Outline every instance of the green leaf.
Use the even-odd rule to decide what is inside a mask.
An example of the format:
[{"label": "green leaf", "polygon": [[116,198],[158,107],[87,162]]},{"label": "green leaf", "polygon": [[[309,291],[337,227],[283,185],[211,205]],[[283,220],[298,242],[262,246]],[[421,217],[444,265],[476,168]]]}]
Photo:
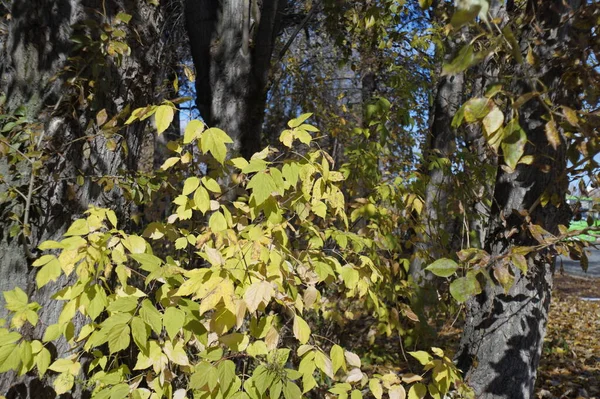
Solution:
[{"label": "green leaf", "polygon": [[376,379],[377,378],[373,378],[369,380],[369,388],[371,392],[376,399],[381,399],[383,396],[383,389],[380,380]]},{"label": "green leaf", "polygon": [[60,373],[67,372],[76,375],[79,373],[81,367],[80,363],[73,360],[74,359],[63,358],[59,358],[49,366],[49,369]]},{"label": "green leaf", "polygon": [[51,354],[49,350],[44,347],[45,348],[42,348],[40,352],[35,355],[35,362],[38,369],[39,376],[43,376],[47,370],[51,362]]},{"label": "green leaf", "polygon": [[456,29],[457,29],[472,21],[478,16],[479,16],[481,20],[487,21],[487,13],[489,8],[489,4],[488,0],[462,0],[457,3],[457,9],[453,15],[450,24]]},{"label": "green leaf", "polygon": [[200,390],[204,390],[207,385],[210,388],[214,389],[218,383],[218,373],[216,368],[206,361],[202,361],[195,367],[196,371],[191,377],[189,386],[193,389]]},{"label": "green leaf", "polygon": [[432,4],[432,0],[419,0],[419,5],[423,10],[430,8]]},{"label": "green leaf", "polygon": [[126,324],[117,324],[111,328],[108,334],[108,338],[109,350],[111,354],[125,349],[129,346],[130,340],[130,327]]},{"label": "green leaf", "polygon": [[297,118],[293,119],[288,122],[288,126],[291,128],[295,128],[303,124],[304,120],[305,121],[313,115],[312,113],[306,113],[301,115]]},{"label": "green leaf", "polygon": [[280,135],[280,139],[279,137],[280,142],[286,146],[286,147],[291,148],[293,143],[294,137],[294,133],[292,130],[286,129]]},{"label": "green leaf", "polygon": [[203,187],[198,187],[195,192],[193,198],[195,207],[199,210],[204,214],[210,209],[210,197],[208,191]]},{"label": "green leaf", "polygon": [[480,97],[476,98],[472,98],[464,104],[464,115],[465,119],[468,123],[472,123],[481,120],[485,118],[495,106],[492,100],[484,97]]},{"label": "green leaf", "polygon": [[199,186],[200,184],[200,179],[197,177],[190,177],[185,180],[184,185],[182,192],[182,195],[188,195],[195,191]]},{"label": "green leaf", "polygon": [[311,330],[305,320],[300,317],[297,314],[294,318],[293,327],[293,333],[296,338],[303,344],[307,343],[309,339],[311,334]]},{"label": "green leaf", "polygon": [[459,267],[459,265],[454,261],[450,259],[443,258],[437,260],[424,269],[430,271],[435,275],[441,277],[448,277],[454,274]]},{"label": "green leaf", "polygon": [[280,398],[281,396],[282,391],[283,387],[283,382],[280,380],[274,383],[269,389],[269,397],[272,398]]},{"label": "green leaf", "polygon": [[333,369],[332,363],[328,356],[324,353],[316,350],[315,355],[315,363],[316,367],[323,371],[326,375],[332,379],[334,378]]},{"label": "green leaf", "polygon": [[450,292],[453,297],[460,303],[466,302],[471,296],[479,294],[481,292],[481,288],[479,283],[476,278],[474,274],[469,274],[465,277],[462,277],[455,280],[450,284]]},{"label": "green leaf", "polygon": [[422,365],[426,365],[433,360],[433,358],[428,352],[422,351],[416,351],[412,352],[408,352],[411,356],[418,360]]},{"label": "green leaf", "polygon": [[351,290],[356,288],[358,284],[360,277],[358,270],[354,269],[351,265],[345,265],[341,270],[340,274],[347,288]]},{"label": "green leaf", "polygon": [[51,260],[56,259],[56,256],[52,255],[43,255],[32,263],[32,266],[35,267],[43,266],[44,265],[51,261]]},{"label": "green leaf", "polygon": [[219,379],[220,390],[225,396],[229,395],[225,395],[229,390],[236,380],[236,366],[234,362],[230,360],[225,360],[218,363],[217,368]]},{"label": "green leaf", "polygon": [[138,108],[133,111],[130,116],[125,123],[125,125],[129,125],[130,124],[136,120],[144,120],[154,114],[156,109],[156,106],[145,106],[147,107]]},{"label": "green leaf", "polygon": [[175,112],[172,106],[168,105],[162,105],[157,107],[155,114],[155,119],[156,123],[157,131],[159,135],[163,133],[170,125],[173,121]]},{"label": "green leaf", "polygon": [[121,383],[114,386],[110,389],[110,399],[124,399],[129,398],[129,396],[130,388],[128,384],[124,383]]},{"label": "green leaf", "polygon": [[133,17],[129,14],[122,12],[120,12],[116,15],[116,19],[121,21],[126,24],[128,24],[132,18]]},{"label": "green leaf", "polygon": [[26,293],[19,287],[15,287],[13,290],[4,292],[3,295],[5,299],[6,303],[5,307],[9,310],[16,312],[16,311],[20,311],[26,308],[28,303],[28,298]]},{"label": "green leaf", "polygon": [[142,254],[146,252],[147,243],[142,237],[135,235],[131,235],[121,241],[124,246],[133,254]]},{"label": "green leaf", "polygon": [[247,334],[237,333],[233,333],[220,337],[220,341],[229,347],[230,350],[238,352],[242,352],[248,347],[249,343],[249,338]]},{"label": "green leaf", "polygon": [[330,351],[330,356],[332,363],[333,371],[334,375],[340,368],[345,368],[346,365],[345,362],[344,350],[338,345],[333,345]]},{"label": "green leaf", "polygon": [[79,219],[75,221],[74,221],[67,231],[64,235],[65,237],[74,236],[80,236],[85,235],[89,233],[89,229],[88,225],[87,220],[83,219]]},{"label": "green leaf", "polygon": [[0,347],[0,374],[10,370],[17,370],[21,362],[19,351],[20,352],[19,347],[15,344],[11,344]]},{"label": "green leaf", "polygon": [[214,179],[206,176],[202,178],[202,183],[206,189],[214,193],[220,194],[222,192],[219,183]]},{"label": "green leaf", "polygon": [[56,394],[61,395],[70,391],[74,384],[75,378],[72,374],[68,373],[60,373],[56,378],[53,385]]},{"label": "green leaf", "polygon": [[61,333],[61,329],[59,325],[57,324],[53,324],[49,326],[48,326],[45,331],[43,337],[43,342],[49,342],[54,340],[60,337]]},{"label": "green leaf", "polygon": [[525,132],[515,120],[511,120],[504,128],[504,138],[501,146],[502,148],[505,164],[514,170],[523,155],[527,141],[527,136]]},{"label": "green leaf", "polygon": [[454,59],[449,63],[444,64],[442,70],[442,76],[451,75],[449,76],[455,75],[461,73],[470,67],[474,63],[475,59],[473,45],[469,44],[462,47]]},{"label": "green leaf", "polygon": [[283,392],[285,399],[298,399],[302,398],[302,393],[300,389],[297,385],[290,381],[286,382],[286,383],[283,388]]},{"label": "green leaf", "polygon": [[22,363],[19,373],[21,376],[33,368],[34,357],[33,356],[31,343],[28,341],[22,341],[19,346],[20,354],[20,359]]},{"label": "green leaf", "polygon": [[0,336],[0,347],[1,347],[12,344],[18,341],[23,337],[20,333],[14,331],[10,332],[6,332],[6,330],[4,330],[4,331]]},{"label": "green leaf", "polygon": [[225,160],[227,152],[226,144],[233,143],[233,141],[225,132],[220,129],[216,128],[210,128],[202,133],[200,143],[201,149],[204,154],[210,152],[215,159],[220,163],[223,164]]},{"label": "green leaf", "polygon": [[252,194],[257,206],[261,205],[272,193],[277,192],[278,187],[272,176],[267,172],[260,172],[255,174],[249,182],[247,186],[248,189],[252,189]]},{"label": "green leaf", "polygon": [[259,365],[255,370],[252,376],[253,384],[256,388],[260,394],[264,394],[269,387],[275,382],[276,375],[262,365]]},{"label": "green leaf", "polygon": [[329,392],[340,395],[346,395],[347,398],[347,392],[351,390],[352,388],[351,384],[345,383],[336,383],[329,391]]},{"label": "green leaf", "polygon": [[225,231],[228,227],[227,222],[224,215],[219,211],[217,211],[212,214],[209,220],[209,226],[212,231],[216,233]]},{"label": "green leaf", "polygon": [[164,321],[164,326],[170,338],[173,339],[182,327],[183,327],[185,319],[185,313],[181,310],[174,307],[168,307],[165,311],[163,319]]},{"label": "green leaf", "polygon": [[427,388],[424,384],[420,383],[415,383],[410,389],[408,395],[408,399],[420,399],[424,398],[427,394]]},{"label": "green leaf", "polygon": [[163,264],[162,260],[154,255],[146,253],[141,253],[137,254],[131,254],[130,257],[140,263],[142,269],[149,272],[155,271],[157,269]]},{"label": "green leaf", "polygon": [[109,221],[112,225],[112,226],[116,228],[117,226],[118,221],[115,212],[112,210],[107,210],[106,212],[106,216]]},{"label": "green leaf", "polygon": [[147,350],[147,343],[150,332],[150,327],[147,326],[143,319],[139,317],[133,317],[131,325],[132,334],[134,341],[139,348],[143,350]]},{"label": "green leaf", "polygon": [[137,297],[130,296],[132,297],[121,297],[111,302],[108,307],[108,310],[112,312],[121,312],[125,313],[133,311],[137,307],[138,301]]},{"label": "green leaf", "polygon": [[351,393],[351,399],[362,399],[363,397],[361,391],[354,389]]}]

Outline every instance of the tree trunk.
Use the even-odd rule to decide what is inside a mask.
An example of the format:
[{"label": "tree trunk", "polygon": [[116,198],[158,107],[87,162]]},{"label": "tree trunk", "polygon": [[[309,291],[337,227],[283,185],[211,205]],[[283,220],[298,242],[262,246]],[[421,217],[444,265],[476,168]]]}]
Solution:
[{"label": "tree trunk", "polygon": [[186,25],[190,41],[193,59],[197,73],[196,88],[197,98],[196,103],[202,117],[208,125],[221,128],[234,139],[233,149],[248,158],[261,148],[261,132],[264,116],[271,59],[276,34],[279,30],[280,18],[285,0],[225,0],[220,2],[213,0],[186,0]]},{"label": "tree trunk", "polygon": [[[455,130],[451,125],[454,115],[461,105],[464,91],[464,72],[453,76],[442,76],[436,86],[434,101],[430,112],[429,133],[424,146],[424,161],[423,170],[427,180],[424,190],[424,205],[420,220],[422,225],[422,230],[417,236],[417,242],[410,268],[410,274],[418,285],[425,287],[434,275],[423,270],[429,260],[437,258],[441,255],[439,249],[447,247],[449,239],[447,232],[451,221],[448,215],[448,201],[450,170],[449,165],[433,162],[433,158],[442,158],[447,160],[456,149],[455,138]],[[444,54],[443,58],[445,62],[450,62],[455,56],[460,46],[458,41],[454,38],[449,38],[444,43],[444,48],[439,50]],[[440,213],[444,215],[440,219]],[[438,73],[442,72],[440,67]]]},{"label": "tree trunk", "polygon": [[[420,319],[420,333],[429,339],[434,332],[427,324],[426,308],[437,303],[437,296],[435,276],[423,270],[430,261],[443,256],[448,252],[448,245],[451,235],[447,233],[453,230],[453,219],[450,214],[448,199],[450,191],[450,164],[434,161],[434,158],[449,160],[456,148],[455,130],[451,125],[452,119],[462,103],[464,88],[464,72],[453,76],[444,76],[440,78],[435,89],[433,104],[430,108],[429,131],[423,150],[424,160],[422,170],[426,180],[423,194],[424,204],[419,220],[420,224],[410,264],[409,273],[417,288],[411,300],[411,307]],[[436,50],[443,54],[443,62],[450,62],[460,48],[460,43],[456,38],[450,37],[444,41],[443,47]],[[436,72],[441,74],[441,64]]]},{"label": "tree trunk", "polygon": [[[31,299],[41,305],[40,320],[36,328],[24,326],[21,332],[30,338],[41,339],[44,328],[56,322],[64,303],[48,298],[67,282],[62,278],[38,290],[35,283],[36,269],[30,267],[37,245],[46,239],[58,240],[73,220],[81,215],[90,205],[113,207],[125,221],[130,206],[118,188],[108,189],[98,181],[103,176],[113,177],[143,169],[141,158],[142,149],[155,144],[147,124],[134,124],[120,130],[111,129],[111,118],[119,114],[120,125],[131,109],[160,101],[162,95],[161,86],[167,75],[172,57],[167,54],[163,35],[164,7],[150,6],[146,0],[127,1],[105,0],[62,0],[55,2],[39,0],[15,1],[10,5],[11,16],[7,36],[2,39],[1,89],[7,96],[6,112],[10,113],[24,105],[26,117],[36,135],[30,138],[36,150],[44,152],[43,162],[34,172],[26,161],[22,161],[16,170],[5,157],[0,158],[0,192],[18,190],[31,200],[0,203],[0,277],[0,292],[21,287]],[[0,392],[6,393],[8,398],[55,398],[54,391],[33,375],[18,377],[12,372],[3,375],[0,381]],[[127,28],[122,24],[131,53],[121,56],[113,52],[108,42],[98,45],[102,23],[113,24],[119,11],[133,16]],[[31,233],[12,238],[8,233],[15,222],[11,215],[24,225],[20,229]],[[74,35],[87,36],[96,42],[77,48],[71,40]],[[71,348],[63,341],[57,343],[54,355],[61,357]],[[0,298],[0,317],[6,317],[4,298]],[[85,321],[77,318],[72,322],[76,332]],[[105,124],[96,114],[105,109],[108,116]],[[92,19],[96,26],[81,24]]]},{"label": "tree trunk", "polygon": [[[507,293],[500,285],[488,282],[481,293],[467,302],[466,323],[457,356],[458,365],[466,374],[466,381],[474,388],[477,398],[532,398],[533,391],[545,333],[551,296],[554,256],[551,249],[527,255],[527,273],[523,273],[511,262],[507,263],[515,275],[515,282]],[[532,155],[535,160],[531,165],[519,164],[514,171],[498,168],[486,248],[494,259],[507,254],[513,247],[546,244],[545,238],[533,233],[536,224],[552,234],[558,234],[558,224],[567,225],[571,212],[565,200],[568,184],[566,176],[566,144],[563,137],[555,149],[548,140],[545,130],[547,111],[540,98],[529,101],[519,109],[519,123],[527,134],[528,143],[524,155]],[[545,35],[536,49],[540,57],[539,70],[534,70],[525,64],[517,65],[511,74],[519,81],[512,86],[516,95],[536,90],[534,80],[526,77],[535,76],[551,90],[553,104],[560,104],[572,100],[566,87],[560,87],[564,66],[553,55],[564,46],[568,46],[567,25],[561,25],[560,16],[569,11],[560,1],[531,0],[528,4],[528,19],[530,23],[535,19],[539,30],[545,29]],[[521,50],[527,52],[527,45],[536,33],[530,26],[523,27]],[[540,200],[550,188],[553,200],[543,206]],[[577,8],[578,4],[571,3],[571,7]],[[559,26],[561,33],[556,37]],[[492,267],[498,266],[499,260]]]}]

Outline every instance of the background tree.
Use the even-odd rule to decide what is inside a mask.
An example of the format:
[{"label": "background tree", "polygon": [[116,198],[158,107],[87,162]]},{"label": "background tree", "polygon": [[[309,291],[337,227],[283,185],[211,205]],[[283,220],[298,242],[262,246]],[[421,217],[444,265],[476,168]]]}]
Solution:
[{"label": "background tree", "polygon": [[[4,8],[2,81],[3,101],[0,142],[2,245],[17,255],[2,260],[2,267],[16,276],[4,295],[7,320],[0,327],[0,372],[11,397],[53,396],[87,390],[99,398],[195,397],[241,399],[320,397],[360,398],[368,391],[375,397],[442,397],[452,388],[457,396],[472,397],[443,345],[425,343],[416,323],[438,327],[467,309],[457,361],[479,397],[530,397],[547,317],[553,256],[570,253],[585,262],[584,243],[571,241],[565,197],[570,179],[597,171],[597,86],[596,4],[462,1],[455,8],[444,2],[353,1],[293,2],[270,1],[100,2],[82,0],[42,6],[15,2]],[[431,313],[419,311],[424,292],[408,277],[418,260],[418,275],[440,277],[433,293],[439,300]],[[185,109],[192,84],[201,120],[186,120],[181,133],[176,108]],[[51,10],[63,18],[44,25],[40,18]],[[155,136],[173,130],[158,152]],[[158,212],[145,212],[159,201],[166,205]],[[188,36],[191,50],[188,55],[182,33]],[[261,151],[261,135],[271,144]]]},{"label": "background tree", "polygon": [[[60,238],[68,226],[91,205],[112,207],[127,218],[136,211],[119,183],[124,179],[131,179],[141,170],[151,168],[155,143],[154,134],[147,123],[124,127],[119,125],[135,107],[157,102],[173,92],[168,82],[174,75],[174,43],[182,39],[175,34],[168,38],[164,33],[177,4],[166,2],[159,6],[142,0],[125,5],[117,1],[64,1],[56,2],[16,1],[7,4],[3,16],[6,28],[2,38],[1,89],[4,94],[3,113],[10,116],[8,127],[14,127],[0,142],[0,209],[2,213],[0,250],[3,255],[0,261],[0,290],[5,291],[20,287],[42,306],[39,316],[43,326],[53,324],[61,311],[60,303],[50,300],[49,295],[65,284],[64,278],[40,290],[35,289],[36,271],[30,266],[37,253],[35,249],[41,241]],[[5,376],[1,379],[0,392],[22,397],[52,397],[33,377],[25,377],[18,386],[16,378]],[[59,340],[55,352],[61,357],[70,347]],[[29,338],[40,338],[43,331],[39,328],[26,333]],[[4,298],[0,298],[0,316],[7,316]],[[85,321],[77,317],[73,326],[77,331]]]},{"label": "background tree", "polygon": [[229,0],[221,2],[206,0],[187,0],[185,11],[186,25],[197,75],[196,84],[196,103],[202,117],[208,125],[218,127],[228,132],[234,141],[233,148],[248,157],[261,149],[261,135],[267,96],[271,59],[276,36],[280,29],[281,19],[287,0]]}]

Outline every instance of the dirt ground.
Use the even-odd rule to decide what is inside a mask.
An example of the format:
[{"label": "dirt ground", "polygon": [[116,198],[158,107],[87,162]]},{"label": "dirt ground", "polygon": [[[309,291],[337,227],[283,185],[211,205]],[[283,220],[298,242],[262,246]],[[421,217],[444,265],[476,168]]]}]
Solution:
[{"label": "dirt ground", "polygon": [[[589,399],[600,399],[600,298],[600,279],[582,278],[558,274],[555,278],[555,284],[553,300],[551,306],[548,328],[542,358],[538,372],[538,378],[536,386],[536,396],[541,399],[566,398]],[[589,300],[596,297],[597,301]]]}]

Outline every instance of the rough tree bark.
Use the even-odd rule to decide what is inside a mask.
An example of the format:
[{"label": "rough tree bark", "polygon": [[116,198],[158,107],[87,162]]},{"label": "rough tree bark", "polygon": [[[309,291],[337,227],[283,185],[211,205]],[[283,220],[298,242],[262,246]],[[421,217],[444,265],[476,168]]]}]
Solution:
[{"label": "rough tree bark", "polygon": [[186,24],[192,52],[192,56],[197,73],[196,86],[197,98],[196,103],[202,117],[209,126],[216,126],[227,132],[234,139],[233,149],[248,158],[255,152],[261,149],[261,130],[264,117],[268,80],[273,49],[276,35],[278,31],[282,13],[286,0],[186,0]]},{"label": "rough tree bark", "polygon": [[[410,274],[417,284],[427,290],[433,275],[424,271],[427,261],[441,256],[439,248],[446,248],[445,243],[449,242],[448,228],[452,220],[448,216],[449,172],[449,167],[431,161],[433,157],[449,159],[456,148],[455,139],[455,130],[451,125],[454,115],[461,105],[464,91],[464,72],[450,76],[442,76],[439,80],[435,89],[433,104],[430,109],[429,124],[429,130],[424,147],[424,159],[423,172],[426,176],[427,180],[424,190],[424,205],[420,220],[423,226],[422,231],[417,234],[417,241],[410,267]],[[461,41],[456,34],[448,37],[437,51],[442,54],[443,62],[451,62],[460,48]],[[436,4],[435,14],[442,13],[443,4]],[[441,65],[436,73],[441,75]],[[441,218],[440,212],[444,214]]]},{"label": "rough tree bark", "polygon": [[[161,86],[170,71],[172,57],[166,53],[164,32],[165,6],[156,7],[143,0],[60,0],[51,2],[42,0],[16,0],[9,4],[11,17],[7,25],[6,34],[0,41],[2,55],[0,63],[1,81],[0,89],[7,97],[5,112],[10,113],[25,105],[26,117],[36,131],[31,139],[39,143],[38,149],[48,155],[34,177],[29,169],[21,170],[21,178],[10,180],[14,173],[6,157],[0,157],[0,193],[13,187],[27,194],[30,182],[34,188],[30,206],[16,200],[0,203],[0,292],[21,287],[31,300],[41,304],[40,320],[36,328],[24,326],[21,333],[40,340],[45,327],[56,322],[64,303],[50,300],[49,295],[66,283],[61,279],[38,290],[35,284],[35,270],[30,266],[37,245],[44,240],[59,239],[73,220],[81,215],[91,205],[113,207],[123,217],[128,206],[119,189],[106,190],[97,183],[100,176],[114,176],[144,168],[142,161],[144,148],[154,145],[153,135],[145,124],[134,124],[119,131],[121,139],[113,135],[117,148],[107,145],[111,137],[102,133],[95,117],[104,108],[109,118],[122,112],[120,122],[128,115],[127,106],[133,108],[159,102],[162,96]],[[92,20],[99,24],[113,22],[118,12],[129,13],[132,18],[126,31],[131,53],[119,62],[114,56],[77,49],[71,39],[74,34],[87,34],[99,42],[99,28],[84,28],[82,22]],[[6,373],[0,380],[0,392],[10,398],[54,398],[54,391],[32,374],[19,378],[13,373]],[[13,213],[32,230],[30,235],[21,239],[9,237],[8,233]],[[54,355],[60,356],[70,349],[66,342],[59,342],[54,349]],[[0,317],[6,317],[4,299],[0,297]],[[76,331],[84,321],[75,319],[73,323]],[[85,176],[83,185],[75,184],[78,176]],[[73,78],[78,87],[71,85]]]},{"label": "rough tree bark", "polygon": [[[528,272],[524,274],[517,272],[514,284],[506,294],[501,286],[488,283],[481,293],[467,302],[466,323],[457,357],[458,365],[466,374],[466,381],[474,388],[477,398],[532,398],[533,391],[545,333],[551,294],[554,257],[550,249],[527,256]],[[499,167],[496,181],[494,199],[486,247],[493,259],[508,252],[513,246],[533,246],[539,243],[528,230],[529,221],[523,215],[528,214],[532,224],[538,225],[554,235],[558,232],[558,224],[568,224],[570,211],[565,199],[568,183],[566,176],[566,144],[563,137],[558,148],[553,148],[546,135],[545,127],[548,111],[539,98],[526,103],[519,111],[519,123],[527,134],[528,142],[524,153],[536,157],[532,165],[521,164],[512,172]],[[579,1],[571,1],[570,7],[561,1],[529,0],[527,6],[527,20],[522,30],[521,51],[527,51],[527,45],[537,30],[544,33],[540,44],[534,48],[541,59],[537,71],[523,63],[512,70],[517,83],[512,86],[517,94],[530,92],[537,89],[532,79],[526,77],[535,76],[548,87],[554,104],[564,104],[569,98],[568,90],[560,84],[565,66],[554,56],[569,47],[568,26],[560,18],[579,6]],[[554,199],[545,206],[540,205],[540,198],[550,187]]]},{"label": "rough tree bark", "polygon": [[[456,133],[451,124],[453,118],[462,103],[465,86],[465,73],[460,73],[455,75],[440,77],[433,94],[433,102],[430,108],[428,135],[423,149],[424,159],[422,169],[426,182],[423,190],[424,204],[419,220],[421,226],[417,233],[409,270],[409,274],[416,285],[416,290],[411,300],[411,307],[420,319],[420,332],[427,340],[435,333],[427,323],[426,308],[437,303],[437,289],[435,275],[424,270],[430,260],[442,257],[447,253],[454,221],[449,212],[450,181],[451,177],[450,166],[441,162],[433,162],[434,158],[449,160],[456,148]],[[442,56],[442,63],[451,62],[460,48],[461,40],[455,35],[447,38],[437,50]],[[439,18],[445,4],[435,3],[434,18]],[[440,64],[435,74],[440,75],[442,69]]]}]

